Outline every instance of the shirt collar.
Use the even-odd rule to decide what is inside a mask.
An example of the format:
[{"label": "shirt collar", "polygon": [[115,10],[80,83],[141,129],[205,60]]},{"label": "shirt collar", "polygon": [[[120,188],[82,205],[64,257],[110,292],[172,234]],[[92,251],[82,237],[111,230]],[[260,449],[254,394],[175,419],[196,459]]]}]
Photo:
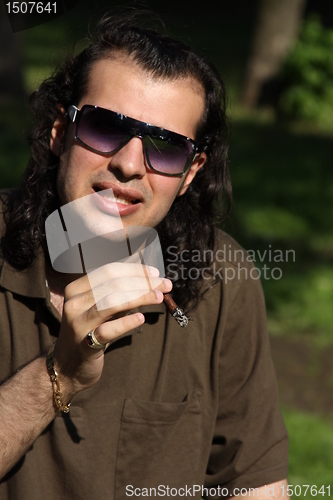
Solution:
[{"label": "shirt collar", "polygon": [[45,276],[45,262],[43,253],[41,250],[37,257],[29,267],[23,270],[14,269],[6,260],[3,264],[0,275],[0,286],[9,291],[27,297],[40,298],[47,299],[47,294]]}]

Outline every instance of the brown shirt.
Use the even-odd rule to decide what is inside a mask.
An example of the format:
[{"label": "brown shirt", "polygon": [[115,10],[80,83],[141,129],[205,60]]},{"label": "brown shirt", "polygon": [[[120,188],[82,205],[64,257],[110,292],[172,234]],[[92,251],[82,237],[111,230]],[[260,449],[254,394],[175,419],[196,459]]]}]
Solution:
[{"label": "brown shirt", "polygon": [[[60,413],[36,441],[31,448],[0,484],[0,499],[5,500],[96,500],[114,500],[152,496],[174,496],[178,499],[185,493],[193,498],[221,498],[217,485],[228,489],[256,487],[282,479],[287,476],[288,439],[279,409],[275,376],[270,354],[266,325],[264,300],[259,280],[250,278],[251,264],[245,261],[238,245],[226,233],[219,232],[219,248],[228,252],[220,253],[214,271],[218,280],[191,315],[193,319],[186,329],[181,329],[162,305],[146,308],[146,323],[131,335],[115,342],[106,352],[104,374],[95,386],[77,395],[73,400],[69,415]],[[47,350],[59,333],[60,317],[50,301],[50,295],[45,281],[44,260],[41,254],[32,267],[20,273],[0,260],[0,380],[10,375],[21,366]],[[227,269],[236,271],[234,279],[226,280]],[[228,260],[230,250],[237,250],[235,259]],[[193,493],[193,485],[209,489]],[[239,262],[243,272],[237,273]]]}]

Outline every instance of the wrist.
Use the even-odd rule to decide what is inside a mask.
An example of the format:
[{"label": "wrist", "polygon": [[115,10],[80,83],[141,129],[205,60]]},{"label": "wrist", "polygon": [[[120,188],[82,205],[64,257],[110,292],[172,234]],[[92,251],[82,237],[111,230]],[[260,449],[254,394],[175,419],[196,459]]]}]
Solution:
[{"label": "wrist", "polygon": [[59,375],[54,363],[54,353],[56,341],[49,349],[46,359],[46,364],[48,373],[50,377],[52,383],[53,395],[53,400],[56,411],[61,411],[65,413],[69,413],[70,402],[66,403],[65,402],[62,390],[61,392],[61,387]]}]

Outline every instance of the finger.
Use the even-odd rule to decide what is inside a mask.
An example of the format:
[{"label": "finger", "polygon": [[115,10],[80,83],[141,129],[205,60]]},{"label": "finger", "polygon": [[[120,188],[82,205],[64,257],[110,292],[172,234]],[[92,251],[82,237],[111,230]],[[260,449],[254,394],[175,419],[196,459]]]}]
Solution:
[{"label": "finger", "polygon": [[90,289],[98,286],[106,281],[119,277],[150,277],[159,277],[159,272],[157,268],[151,266],[147,266],[137,263],[121,263],[117,262],[115,263],[108,264],[88,273],[88,274],[69,284],[66,288],[66,296],[69,298],[76,294],[83,293]]},{"label": "finger", "polygon": [[160,303],[163,301],[163,293],[160,291],[149,291],[144,289],[142,290],[136,290],[126,291],[108,294],[96,303],[96,309],[99,311],[107,310],[109,315],[114,315],[120,312],[127,311],[131,309],[145,305]]},{"label": "finger", "polygon": [[145,278],[128,277],[130,278],[117,278],[106,282],[91,290],[95,301],[97,303],[111,293],[123,293],[127,291],[138,291],[141,296],[142,291],[145,293],[154,289],[158,289],[165,293],[172,290],[172,283],[169,279],[155,278],[148,280]]},{"label": "finger", "polygon": [[153,289],[157,289],[164,293],[171,291],[172,287],[172,282],[168,279],[152,278],[151,283],[147,283],[146,278],[118,278],[104,283],[96,288],[74,296],[69,298],[65,298],[64,307],[65,314],[71,317],[80,315],[92,307],[97,306],[97,310],[107,309],[117,305],[124,304],[147,293]]},{"label": "finger", "polygon": [[105,322],[97,328],[96,328],[94,333],[97,340],[102,344],[107,346],[111,342],[120,337],[140,326],[145,322],[145,316],[141,313],[136,313],[124,316],[115,320]]},{"label": "finger", "polygon": [[82,314],[81,316],[75,319],[76,327],[78,331],[90,330],[97,327],[103,323],[111,319],[116,315],[123,312],[143,306],[156,304],[160,304],[163,300],[164,295],[160,290],[157,290],[144,293],[140,296],[135,292],[125,292],[121,298],[116,297],[117,294],[111,294],[106,297],[99,303],[93,306]]}]

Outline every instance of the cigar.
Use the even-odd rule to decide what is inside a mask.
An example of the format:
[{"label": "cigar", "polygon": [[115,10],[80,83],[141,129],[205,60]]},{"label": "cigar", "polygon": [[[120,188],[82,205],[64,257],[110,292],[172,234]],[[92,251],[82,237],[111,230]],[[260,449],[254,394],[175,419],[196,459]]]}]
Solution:
[{"label": "cigar", "polygon": [[165,293],[167,294],[164,294],[164,302],[167,308],[170,313],[175,319],[177,322],[182,328],[187,327],[189,321],[187,316],[185,314],[181,308],[179,308],[169,293]]},{"label": "cigar", "polygon": [[[166,293],[163,300],[168,310],[173,317],[182,328],[187,327],[189,320],[182,309],[177,306],[177,305],[169,293]],[[126,238],[129,254],[132,255],[132,252],[129,238],[127,228],[123,228],[125,229]],[[151,287],[149,277],[145,267],[143,267],[144,273],[151,291]],[[143,261],[140,249],[139,254],[141,262]]]}]

